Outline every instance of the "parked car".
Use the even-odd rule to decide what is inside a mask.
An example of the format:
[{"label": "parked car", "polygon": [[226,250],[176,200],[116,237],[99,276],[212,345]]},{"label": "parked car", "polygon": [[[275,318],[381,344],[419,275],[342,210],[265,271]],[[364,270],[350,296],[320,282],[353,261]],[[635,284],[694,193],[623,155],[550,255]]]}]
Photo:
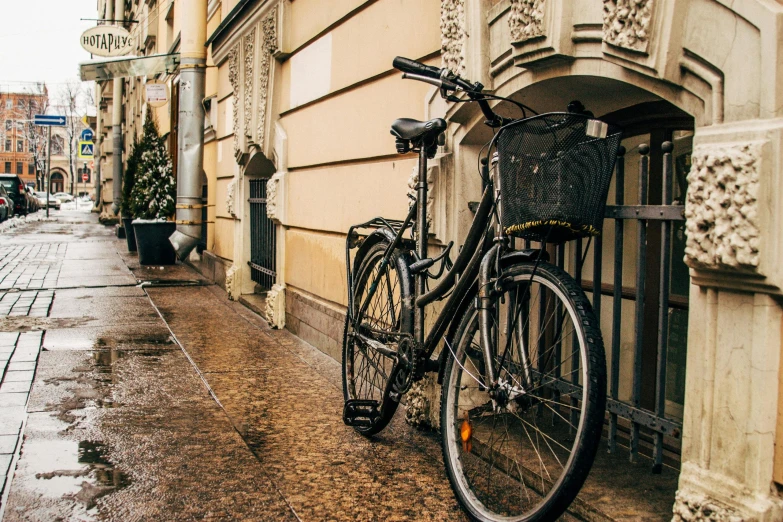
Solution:
[{"label": "parked car", "polygon": [[13,216],[14,206],[13,200],[6,190],[4,186],[0,184],[0,222],[1,222]]},{"label": "parked car", "polygon": [[37,198],[35,195],[33,186],[28,185],[25,187],[29,198],[29,203],[28,207],[30,212],[35,212],[39,210],[40,206]]},{"label": "parked car", "polygon": [[70,202],[74,201],[74,197],[71,195],[67,193],[63,192],[59,192],[54,194],[54,197],[58,199],[61,203]]},{"label": "parked car", "polygon": [[6,190],[13,201],[14,207],[14,214],[21,215],[27,214],[28,210],[27,192],[26,192],[24,184],[19,176],[14,174],[0,174],[0,183]]},{"label": "parked car", "polygon": [[[48,204],[49,208],[54,208],[59,210],[61,205],[59,200],[52,194],[48,194]],[[35,193],[41,207],[42,208],[46,208],[47,204],[47,193],[42,191]]]}]

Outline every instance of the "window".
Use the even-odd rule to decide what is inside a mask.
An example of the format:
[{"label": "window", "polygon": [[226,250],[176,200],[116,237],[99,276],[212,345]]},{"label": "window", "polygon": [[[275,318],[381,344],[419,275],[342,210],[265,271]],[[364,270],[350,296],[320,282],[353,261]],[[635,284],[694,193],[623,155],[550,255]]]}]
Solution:
[{"label": "window", "polygon": [[35,173],[35,164],[31,162],[32,163],[28,163],[28,175],[34,175]]},{"label": "window", "polygon": [[52,136],[51,152],[53,156],[64,155],[64,148],[65,150],[64,142],[64,138],[59,135]]},{"label": "window", "polygon": [[32,153],[35,151],[34,142],[33,140],[29,140],[28,143],[28,152]]},{"label": "window", "polygon": [[6,139],[5,142],[5,151],[7,152],[11,152],[12,150],[12,144],[11,139]]},{"label": "window", "polygon": [[17,131],[22,132],[24,131],[24,125],[25,125],[23,121],[17,121],[16,123]]},{"label": "window", "polygon": [[6,120],[5,125],[6,130],[12,130],[12,124],[13,126],[12,120],[8,119],[10,120]]},{"label": "window", "polygon": [[13,107],[13,103],[11,99],[10,98],[6,100],[6,109],[12,109]]},{"label": "window", "polygon": [[21,140],[17,140],[17,152],[23,152],[24,150],[24,144],[23,140],[19,139]]},{"label": "window", "polygon": [[7,161],[6,160],[5,165],[4,172],[7,173],[11,173],[11,162]]},{"label": "window", "polygon": [[23,173],[23,163],[21,162],[17,162],[16,165],[16,171],[17,175],[22,175]]},{"label": "window", "polygon": [[22,99],[18,99],[17,102],[17,108],[23,110],[25,107],[24,100]]}]

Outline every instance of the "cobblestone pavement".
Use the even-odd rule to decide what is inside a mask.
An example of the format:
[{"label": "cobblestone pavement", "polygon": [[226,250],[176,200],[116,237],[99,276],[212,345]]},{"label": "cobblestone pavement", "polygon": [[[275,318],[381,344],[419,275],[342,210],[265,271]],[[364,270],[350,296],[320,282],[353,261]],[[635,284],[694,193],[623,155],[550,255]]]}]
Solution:
[{"label": "cobblestone pavement", "polygon": [[[342,424],[339,364],[287,332],[272,331],[261,318],[235,302],[187,267],[139,267],[137,258],[124,252],[124,245],[91,219],[63,214],[57,221],[22,226],[2,238],[0,257],[10,286],[0,291],[0,453],[0,479],[7,476],[0,511],[2,521],[59,520],[461,520],[462,516],[445,479],[435,436],[410,429],[399,417],[377,441],[367,441]],[[41,290],[28,289],[40,281]]]}]

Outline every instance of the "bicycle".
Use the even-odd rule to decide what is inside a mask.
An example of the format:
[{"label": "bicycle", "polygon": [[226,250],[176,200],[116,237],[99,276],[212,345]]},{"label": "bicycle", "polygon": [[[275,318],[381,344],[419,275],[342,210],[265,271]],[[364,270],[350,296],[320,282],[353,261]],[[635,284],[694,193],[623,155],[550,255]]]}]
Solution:
[{"label": "bicycle", "polygon": [[[405,392],[428,372],[436,372],[442,385],[440,423],[444,463],[452,489],[465,512],[474,520],[548,521],[557,519],[574,499],[587,477],[598,447],[605,414],[606,379],[605,356],[599,324],[580,285],[549,260],[548,245],[599,233],[608,189],[620,140],[620,130],[596,119],[576,102],[566,112],[527,116],[529,107],[509,99],[524,111],[521,119],[502,118],[491,109],[489,99],[506,99],[484,93],[482,84],[469,82],[448,71],[397,56],[392,64],[407,78],[435,85],[450,102],[476,102],[495,134],[479,167],[485,189],[462,248],[452,264],[450,242],[439,256],[427,256],[427,160],[433,158],[447,124],[440,117],[426,122],[399,118],[391,125],[398,153],[417,152],[419,179],[409,213],[403,221],[378,218],[350,227],[346,247],[346,265],[349,293],[343,343],[344,422],[366,436],[377,434],[390,422]],[[426,331],[424,309],[439,299],[447,302]],[[526,240],[525,248],[514,248],[520,240]],[[430,290],[427,279],[439,279]],[[529,241],[540,242],[539,248],[530,248]],[[440,355],[430,359],[441,345]]]}]

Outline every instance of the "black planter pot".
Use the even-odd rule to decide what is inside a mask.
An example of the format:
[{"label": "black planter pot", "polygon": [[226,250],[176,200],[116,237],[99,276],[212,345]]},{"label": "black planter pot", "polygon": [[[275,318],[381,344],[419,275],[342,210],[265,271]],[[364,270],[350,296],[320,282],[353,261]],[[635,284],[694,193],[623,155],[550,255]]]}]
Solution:
[{"label": "black planter pot", "polygon": [[137,252],[137,245],[134,230],[134,228],[132,224],[133,218],[127,218],[123,217],[122,219],[127,245],[129,252]]},{"label": "black planter pot", "polygon": [[133,226],[139,257],[139,261],[141,265],[174,265],[176,262],[176,253],[168,238],[172,235],[176,228],[175,222],[133,222]]}]

